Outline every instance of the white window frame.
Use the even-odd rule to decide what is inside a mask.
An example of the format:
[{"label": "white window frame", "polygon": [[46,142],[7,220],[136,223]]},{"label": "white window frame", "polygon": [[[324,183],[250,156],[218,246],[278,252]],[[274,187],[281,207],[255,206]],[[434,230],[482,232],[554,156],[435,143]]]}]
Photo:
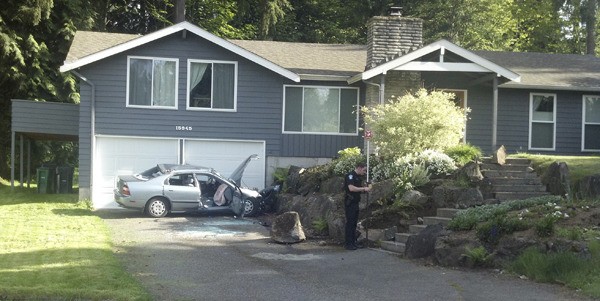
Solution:
[{"label": "white window frame", "polygon": [[[303,85],[283,85],[283,94],[284,96],[283,101],[282,124],[282,133],[287,134],[301,134],[324,135],[349,136],[357,136],[359,131],[359,123],[360,101],[360,89],[357,87],[331,86],[304,85]],[[304,97],[304,88],[329,89],[345,89],[356,90],[357,97],[356,98],[356,112],[357,112],[355,120],[356,124],[354,133],[327,132],[315,132],[293,131],[286,131],[285,129],[286,95],[286,88],[290,87],[302,88],[302,110],[301,121],[304,122],[304,112],[305,114],[304,105],[305,100]],[[340,111],[338,107],[338,118]]]},{"label": "white window frame", "polygon": [[[443,92],[460,92],[464,93],[464,106],[461,108],[465,110],[468,108],[468,90],[464,89],[447,89],[441,88],[443,89],[439,89]],[[465,122],[464,126],[463,137],[462,142],[466,144],[467,128],[467,118],[465,118]],[[466,111],[465,114],[466,116]]]},{"label": "white window frame", "polygon": [[[192,59],[188,59],[187,64],[187,72],[186,105],[186,110],[201,111],[210,111],[233,112],[237,112],[237,99],[238,77],[238,63],[235,61],[209,60]],[[214,79],[214,68],[211,68],[211,108],[200,107],[196,107],[190,106],[190,95],[191,89],[190,84],[191,84],[190,80],[191,64],[193,63],[202,63],[214,65],[214,63],[221,64],[230,64],[234,65],[234,76],[233,107],[232,109],[224,108],[212,108],[213,103]]]},{"label": "white window frame", "polygon": [[600,152],[600,149],[585,149],[585,126],[588,125],[600,125],[600,123],[592,122],[586,122],[586,97],[599,98],[600,100],[600,95],[583,95],[582,98],[582,126],[581,147],[581,151],[584,152]]},{"label": "white window frame", "polygon": [[[556,126],[557,104],[558,100],[557,99],[557,95],[554,93],[530,93],[529,108],[529,126],[528,149],[531,150],[555,151],[556,143]],[[532,127],[533,123],[553,123],[553,139],[551,148],[536,148],[532,147]],[[537,121],[533,120],[533,100],[536,95],[547,97],[548,96],[552,96],[554,100],[553,103],[553,118],[552,122],[544,121]]]},{"label": "white window frame", "polygon": [[[178,97],[179,71],[179,59],[175,58],[154,57],[138,56],[127,56],[127,71],[126,94],[126,107],[138,108],[151,109],[166,109],[177,110],[178,106]],[[137,105],[129,103],[130,77],[130,63],[131,59],[140,59],[149,60],[156,61],[154,60],[167,61],[171,61],[175,62],[175,77],[174,106],[169,106]],[[153,95],[153,92],[150,94]],[[150,101],[153,102],[153,100]]]}]

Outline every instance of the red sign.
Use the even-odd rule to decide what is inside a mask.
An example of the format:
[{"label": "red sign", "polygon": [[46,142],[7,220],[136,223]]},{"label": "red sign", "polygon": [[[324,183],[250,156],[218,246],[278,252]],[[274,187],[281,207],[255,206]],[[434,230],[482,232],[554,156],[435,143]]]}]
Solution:
[{"label": "red sign", "polygon": [[366,130],[364,134],[364,138],[367,140],[370,140],[373,136],[372,132],[370,130]]}]

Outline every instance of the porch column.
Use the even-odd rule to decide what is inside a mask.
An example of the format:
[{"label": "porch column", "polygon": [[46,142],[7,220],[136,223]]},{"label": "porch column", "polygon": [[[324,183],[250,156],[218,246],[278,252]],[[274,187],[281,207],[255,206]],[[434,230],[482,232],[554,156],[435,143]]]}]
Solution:
[{"label": "porch column", "polygon": [[15,132],[13,131],[11,131],[11,161],[10,165],[11,171],[11,190],[14,189],[14,171],[15,151]]},{"label": "porch column", "polygon": [[27,139],[27,188],[30,188],[31,178],[31,139]]},{"label": "porch column", "polygon": [[20,136],[20,167],[20,186],[23,187],[24,187],[23,179],[24,171],[23,173],[24,167],[23,169],[24,164],[24,160],[23,156],[24,150],[23,152],[24,146],[24,139],[22,133]]},{"label": "porch column", "polygon": [[497,126],[498,104],[498,76],[494,76],[493,81],[493,108],[492,129],[492,152],[494,152],[497,148]]}]

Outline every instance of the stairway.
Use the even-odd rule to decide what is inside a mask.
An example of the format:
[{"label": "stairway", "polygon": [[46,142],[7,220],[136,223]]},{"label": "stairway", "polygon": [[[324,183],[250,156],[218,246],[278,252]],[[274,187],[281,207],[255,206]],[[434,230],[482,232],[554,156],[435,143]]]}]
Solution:
[{"label": "stairway", "polygon": [[429,225],[434,225],[440,223],[445,227],[460,209],[446,208],[437,208],[436,216],[428,217],[423,217],[423,224],[409,225],[409,233],[395,233],[395,237],[394,241],[381,241],[381,249],[387,250],[392,252],[404,254],[406,247],[406,243],[410,236],[418,234],[421,230],[425,229]]},{"label": "stairway", "polygon": [[[482,174],[490,180],[495,201],[500,202],[510,200],[524,199],[538,196],[549,195],[537,174],[530,167],[530,160],[522,158],[512,158],[506,159],[506,164],[500,165],[492,162],[490,158],[485,158],[480,166]],[[409,233],[395,233],[394,237],[394,241],[381,241],[381,249],[397,253],[404,254],[406,249],[406,243],[409,237],[417,234],[429,225],[442,224],[445,228],[460,209],[444,208],[437,208],[436,216],[430,217],[423,217],[423,224],[409,225]]]},{"label": "stairway", "polygon": [[532,197],[547,195],[549,194],[537,174],[530,169],[530,160],[523,158],[510,158],[506,159],[506,164],[500,165],[492,162],[490,158],[484,158],[481,166],[481,171],[484,176],[489,179],[492,185],[492,192],[495,198],[500,202],[508,200],[513,200],[524,199]]}]

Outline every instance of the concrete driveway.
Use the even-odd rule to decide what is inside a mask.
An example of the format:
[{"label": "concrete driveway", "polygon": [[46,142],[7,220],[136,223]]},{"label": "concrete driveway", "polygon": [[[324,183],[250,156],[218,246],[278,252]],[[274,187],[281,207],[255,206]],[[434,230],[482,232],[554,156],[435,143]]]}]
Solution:
[{"label": "concrete driveway", "polygon": [[237,219],[230,216],[175,215],[160,219],[149,218],[136,211],[122,210],[104,210],[98,212],[112,231],[115,252],[131,274],[138,278],[157,300],[420,300],[591,300],[557,285],[540,284],[510,276],[484,271],[464,271],[424,265],[401,258],[393,254],[373,249],[345,250],[339,246],[321,246],[316,241],[290,245],[275,244],[269,238],[269,229],[252,218]]}]

